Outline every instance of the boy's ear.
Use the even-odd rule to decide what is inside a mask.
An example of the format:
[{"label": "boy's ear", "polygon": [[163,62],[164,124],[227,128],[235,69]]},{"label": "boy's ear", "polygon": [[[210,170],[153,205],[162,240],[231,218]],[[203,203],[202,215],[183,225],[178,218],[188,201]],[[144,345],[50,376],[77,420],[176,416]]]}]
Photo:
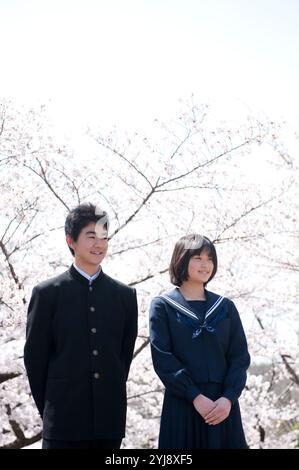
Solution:
[{"label": "boy's ear", "polygon": [[73,238],[69,235],[66,235],[66,241],[68,245],[70,248],[74,248],[74,242]]}]

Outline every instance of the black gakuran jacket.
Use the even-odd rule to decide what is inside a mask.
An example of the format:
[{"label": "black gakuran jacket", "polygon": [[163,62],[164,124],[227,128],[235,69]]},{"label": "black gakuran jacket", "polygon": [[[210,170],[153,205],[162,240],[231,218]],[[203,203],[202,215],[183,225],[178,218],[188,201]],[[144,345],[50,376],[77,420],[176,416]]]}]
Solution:
[{"label": "black gakuran jacket", "polygon": [[69,270],[59,276],[38,284],[33,290],[28,310],[27,331],[24,353],[24,361],[33,397],[43,421],[43,437],[47,439],[64,440],[120,439],[125,435],[126,411],[127,406],[126,391],[126,383],[133,354],[137,331],[137,303],[135,290],[111,278],[102,271],[92,284],[72,266]]}]

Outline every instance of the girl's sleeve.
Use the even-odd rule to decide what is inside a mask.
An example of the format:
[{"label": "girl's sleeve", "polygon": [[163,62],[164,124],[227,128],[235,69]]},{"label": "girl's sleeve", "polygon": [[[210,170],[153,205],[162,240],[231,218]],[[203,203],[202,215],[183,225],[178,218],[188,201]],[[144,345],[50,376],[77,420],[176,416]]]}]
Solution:
[{"label": "girl's sleeve", "polygon": [[185,367],[176,357],[172,351],[172,341],[163,300],[158,298],[153,298],[150,308],[149,321],[149,326],[151,347],[151,351],[154,369],[166,388],[177,395],[186,399],[192,402],[196,396],[201,393],[198,387],[196,386]]},{"label": "girl's sleeve", "polygon": [[230,301],[230,309],[231,325],[229,342],[228,355],[227,353],[228,369],[224,383],[224,391],[222,395],[227,398],[233,403],[239,398],[246,384],[247,372],[246,372],[250,364],[250,356],[248,350],[246,337],[244,331],[238,311],[236,307],[232,301]]}]

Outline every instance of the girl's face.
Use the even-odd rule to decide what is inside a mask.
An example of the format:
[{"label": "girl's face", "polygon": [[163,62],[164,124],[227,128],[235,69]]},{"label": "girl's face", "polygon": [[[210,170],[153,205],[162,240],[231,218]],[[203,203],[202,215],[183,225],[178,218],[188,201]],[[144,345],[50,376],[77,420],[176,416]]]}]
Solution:
[{"label": "girl's face", "polygon": [[202,251],[199,255],[195,255],[191,257],[189,262],[188,269],[188,281],[194,282],[202,284],[207,283],[213,272],[214,264],[210,255],[207,251]]}]

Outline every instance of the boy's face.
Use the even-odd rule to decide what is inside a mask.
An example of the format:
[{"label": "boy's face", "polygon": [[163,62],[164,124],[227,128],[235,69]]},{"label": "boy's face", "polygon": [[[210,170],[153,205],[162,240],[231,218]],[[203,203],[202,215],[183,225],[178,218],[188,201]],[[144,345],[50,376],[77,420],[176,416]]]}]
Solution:
[{"label": "boy's face", "polygon": [[107,231],[102,225],[92,222],[85,226],[81,231],[76,242],[68,235],[65,237],[68,244],[74,251],[76,264],[83,270],[88,273],[99,266],[107,253],[108,245],[108,236]]}]

